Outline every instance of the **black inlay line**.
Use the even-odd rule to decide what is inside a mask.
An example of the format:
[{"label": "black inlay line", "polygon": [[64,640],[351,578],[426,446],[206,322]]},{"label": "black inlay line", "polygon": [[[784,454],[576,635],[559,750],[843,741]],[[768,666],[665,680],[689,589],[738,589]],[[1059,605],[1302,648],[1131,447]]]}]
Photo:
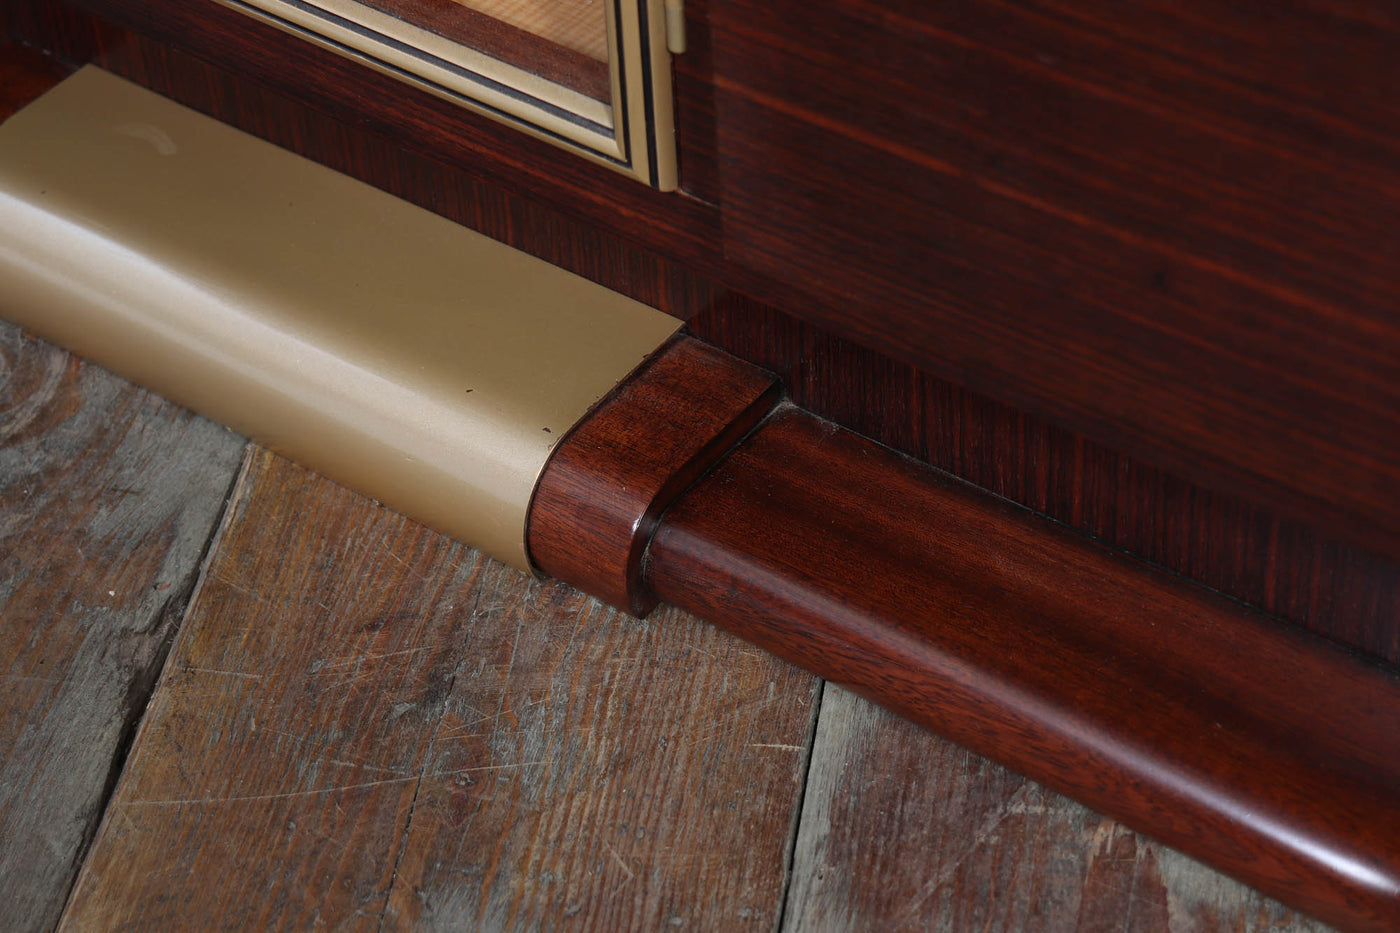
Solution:
[{"label": "black inlay line", "polygon": [[643,85],[644,104],[647,122],[645,128],[648,159],[648,179],[652,187],[659,187],[659,172],[657,164],[657,142],[656,137],[654,92],[651,79],[652,73],[649,26],[648,21],[648,3],[642,1],[639,5],[639,33],[642,67],[645,78]]},{"label": "black inlay line", "polygon": [[[372,57],[376,65],[401,78],[426,85],[457,101],[468,103],[508,122],[528,127],[566,146],[589,152],[610,162],[630,168],[630,160],[624,161],[487,103],[474,98],[357,48],[239,0],[227,1],[251,14],[272,19],[281,27],[308,38],[312,37],[347,55]],[[501,93],[535,109],[551,114],[580,127],[610,137],[615,129],[590,120],[449,62],[332,14],[296,0],[280,0],[285,4],[345,29],[373,42],[401,51],[427,64],[433,65],[475,84]]]},{"label": "black inlay line", "polygon": [[615,102],[614,115],[614,122],[621,124],[621,138],[624,162],[635,170],[632,157],[630,123],[630,109],[627,104],[627,92],[628,86],[625,63],[625,37],[622,14],[622,0],[614,0],[614,24],[616,32],[616,39],[613,54],[618,75],[619,100]]}]

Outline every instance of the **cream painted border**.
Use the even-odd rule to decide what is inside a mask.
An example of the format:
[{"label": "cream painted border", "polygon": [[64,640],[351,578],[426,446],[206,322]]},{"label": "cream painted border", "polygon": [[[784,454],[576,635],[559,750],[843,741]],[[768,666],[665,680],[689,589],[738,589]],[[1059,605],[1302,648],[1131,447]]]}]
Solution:
[{"label": "cream painted border", "polygon": [[613,105],[609,105],[351,0],[216,0],[224,4],[475,111],[510,124],[666,191],[677,186],[670,62],[663,0],[605,0],[611,68]]},{"label": "cream painted border", "polygon": [[0,315],[522,569],[529,567],[524,531],[535,484],[556,444],[588,411],[681,326],[679,320],[89,66],[0,125]]},{"label": "cream painted border", "polygon": [[[308,4],[438,58],[462,67],[489,80],[520,91],[532,97],[601,125],[612,126],[612,107],[566,87],[378,11],[354,0],[302,0]],[[477,85],[440,68],[443,78],[438,82],[470,96]],[[420,64],[413,56],[387,49],[380,52],[391,63],[406,70],[412,70]],[[271,12],[285,6],[284,0],[242,0]],[[302,22],[310,28],[316,24],[314,17],[303,16]],[[508,99],[497,95],[501,105]]]}]

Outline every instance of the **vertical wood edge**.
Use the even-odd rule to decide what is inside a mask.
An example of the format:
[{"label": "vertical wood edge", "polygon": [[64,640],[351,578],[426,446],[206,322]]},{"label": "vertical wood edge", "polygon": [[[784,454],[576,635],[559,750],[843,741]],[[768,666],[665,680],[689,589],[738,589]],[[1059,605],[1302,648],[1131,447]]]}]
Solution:
[{"label": "vertical wood edge", "polygon": [[660,515],[671,501],[715,463],[777,403],[780,386],[771,374],[685,335],[666,345],[565,437],[543,471],[530,508],[527,536],[531,559],[542,570],[636,616],[644,616],[657,602],[642,583],[642,558]]}]

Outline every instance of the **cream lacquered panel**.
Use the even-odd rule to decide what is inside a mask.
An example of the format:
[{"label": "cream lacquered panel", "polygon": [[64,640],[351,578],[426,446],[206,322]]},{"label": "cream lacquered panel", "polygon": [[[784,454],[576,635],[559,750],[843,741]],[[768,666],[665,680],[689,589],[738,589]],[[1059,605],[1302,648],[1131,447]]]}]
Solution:
[{"label": "cream lacquered panel", "polygon": [[679,327],[679,320],[89,66],[0,125],[0,315],[505,561],[526,568],[525,525],[534,485],[555,445],[569,429]]}]

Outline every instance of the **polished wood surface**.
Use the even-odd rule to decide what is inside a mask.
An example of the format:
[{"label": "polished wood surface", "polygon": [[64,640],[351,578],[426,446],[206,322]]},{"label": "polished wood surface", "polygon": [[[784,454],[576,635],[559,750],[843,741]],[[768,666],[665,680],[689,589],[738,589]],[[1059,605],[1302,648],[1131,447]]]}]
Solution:
[{"label": "polished wood surface", "polygon": [[864,348],[749,299],[728,294],[689,321],[689,331],[779,375],[795,404],[1086,534],[1268,613],[1400,665],[1400,564],[1243,499],[1203,487],[1067,429]]},{"label": "polished wood surface", "polygon": [[[667,198],[524,139],[366,73],[230,15],[194,16],[190,4],[154,17],[123,4],[108,12],[218,63],[218,67],[52,0],[16,0],[7,13],[11,33],[41,44],[71,62],[94,61],[188,104],[691,322],[695,334],[782,375],[798,401],[806,407],[1162,566],[1337,640],[1400,663],[1400,565],[1391,554],[1357,546],[1345,529],[1319,519],[1281,514],[1266,490],[1231,495],[1056,423],[967,388],[811,325],[792,314],[722,287],[712,255],[723,244],[713,203],[719,199],[708,6],[688,2],[689,51],[676,62],[681,153],[688,194]],[[789,306],[803,312],[808,298]]]},{"label": "polished wood surface", "polygon": [[[1102,442],[1098,432],[1083,433],[999,400],[1000,388],[984,394],[806,323],[791,311],[806,312],[810,299],[792,301],[787,312],[725,288],[714,254],[723,244],[715,202],[720,200],[708,4],[688,2],[689,51],[675,62],[685,194],[667,198],[437,102],[230,14],[210,10],[201,18],[189,4],[102,7],[112,17],[134,23],[172,44],[162,44],[54,0],[15,0],[6,12],[11,34],[51,49],[68,62],[95,61],[173,98],[678,316],[689,318],[697,335],[782,375],[802,405],[1173,571],[1345,643],[1400,663],[1400,565],[1393,552],[1359,547],[1347,528],[1317,517],[1283,513],[1267,489],[1229,493]],[[174,49],[192,49],[217,67]]]},{"label": "polished wood surface", "polygon": [[[839,910],[881,929],[962,930],[959,919],[1011,917],[1028,904],[1051,930],[1128,905],[1140,929],[1313,931],[1318,926],[1026,781],[943,743],[674,609],[638,623],[559,585],[535,583],[260,450],[252,456],[203,566],[180,579],[199,588],[192,614],[170,599],[151,634],[182,631],[164,668],[131,680],[119,700],[71,681],[64,716],[43,719],[51,747],[105,754],[90,732],[91,723],[149,724],[133,742],[108,747],[105,789],[80,800],[52,782],[23,784],[31,837],[13,819],[0,824],[0,858],[59,844],[69,826],[87,826],[70,851],[71,872],[29,872],[6,892],[5,929],[51,930],[79,863],[88,862],[81,902],[71,902],[64,929],[245,929],[249,917],[292,928],[308,916],[330,927],[524,929],[537,925],[613,928],[626,923],[685,929],[786,928]],[[187,467],[230,483],[243,441],[0,324],[6,354],[0,418],[38,413],[21,432],[0,438],[0,463],[25,462],[19,496],[0,496],[0,526],[21,542],[19,577],[6,560],[0,585],[108,568],[118,537],[129,568],[159,565],[218,522],[205,484],[180,478]],[[84,624],[87,647],[126,664],[135,645],[103,626],[117,620],[99,575],[84,601],[38,600],[25,615],[0,610],[0,636],[53,646]],[[0,677],[0,709],[32,731],[46,708],[28,679]],[[110,786],[122,770],[141,786],[224,799],[134,802],[124,778],[117,810]],[[1171,916],[1153,912],[1150,866],[1116,871],[1130,850],[1158,862]],[[141,472],[103,478],[115,432],[123,449],[143,451]],[[57,405],[25,406],[53,372],[61,374]],[[364,881],[396,859],[393,898]],[[113,847],[169,829],[121,864]],[[898,891],[934,891],[902,911],[884,910]],[[99,524],[65,523],[64,502],[104,518]],[[97,850],[87,848],[96,819],[108,821]],[[405,833],[404,784],[417,787]],[[1041,805],[1052,818],[1016,833]],[[15,904],[40,902],[45,912],[17,914]],[[1065,865],[1098,865],[1084,875],[1058,871]],[[946,898],[960,905],[952,919],[937,906]],[[197,438],[221,437],[220,457]],[[169,538],[171,510],[180,515],[176,540]],[[443,715],[426,740],[434,708]]]},{"label": "polished wood surface", "polygon": [[40,51],[6,42],[0,36],[0,120],[4,120],[54,85],[68,73],[68,68]]},{"label": "polished wood surface", "polygon": [[[13,0],[7,13],[12,37],[51,48],[68,61],[94,61],[205,112],[217,111],[229,92],[249,104],[270,89],[283,98],[271,114],[254,106],[240,118],[229,114],[220,118],[258,134],[280,136],[297,105],[312,105],[311,119],[326,126],[301,142],[328,146],[319,160],[338,168],[334,145],[321,134],[327,131],[341,141],[368,130],[379,135],[388,152],[428,163],[438,173],[446,166],[461,172],[454,185],[491,181],[509,193],[565,208],[561,213],[577,222],[581,218],[625,239],[635,254],[639,239],[657,238],[675,259],[674,250],[693,258],[716,255],[720,220],[713,206],[686,195],[664,194],[632,179],[396,80],[210,0],[149,0],[138,6],[116,0]],[[427,208],[450,214],[455,209],[450,190],[427,198]],[[211,84],[194,77],[207,61],[227,69]],[[417,187],[412,174],[377,183],[381,188]],[[678,104],[677,124],[683,127],[685,104]],[[172,48],[193,57],[166,58]],[[341,158],[359,159],[352,149]],[[427,191],[409,199],[421,203]]]},{"label": "polished wood surface", "polygon": [[659,351],[562,441],[540,478],[531,507],[527,539],[531,559],[540,569],[624,610],[643,617],[656,603],[642,584],[641,561],[659,516],[673,499],[722,456],[776,404],[780,392],[773,376],[690,337],[681,337]]},{"label": "polished wood surface", "polygon": [[[354,165],[355,171],[384,179],[385,185],[410,191],[415,198],[437,199],[447,212],[474,215],[477,222],[500,227],[512,236],[532,242],[534,248],[569,253],[582,265],[594,264],[632,289],[653,290],[681,307],[705,295],[724,300],[712,284],[687,272],[678,277],[668,277],[668,263],[586,228],[563,221],[561,226],[581,235],[579,241],[553,245],[539,232],[561,222],[559,216],[505,196],[491,186],[470,181],[428,158],[396,152],[393,145],[372,137],[346,133],[342,124],[260,91],[198,63],[169,54],[158,45],[101,27],[83,34],[84,25],[67,34],[70,54],[88,44],[86,54],[107,56],[155,84],[165,83],[213,108],[244,105],[240,119],[320,153],[328,162]],[[1394,634],[1394,612],[1393,564],[1347,558],[1348,550],[1323,537],[1302,537],[1299,550],[1280,549],[1277,518],[1264,511],[1245,516],[1245,523],[1263,523],[1264,531],[1255,542],[1221,529],[1221,517],[1229,518],[1232,500],[1213,501],[1207,497],[1200,513],[1187,517],[1185,526],[1253,559],[1267,555],[1265,567],[1247,567],[1241,578],[1247,586],[1284,580],[1282,602],[1300,602],[1298,593],[1313,593],[1300,599],[1305,612],[1330,616],[1342,631],[1358,608],[1373,613],[1378,625],[1364,636],[1380,642]],[[1045,444],[1062,454],[1079,450],[1079,440],[1046,434],[1051,440],[1042,442],[1035,435],[1037,422],[1003,407],[980,404],[976,395],[962,394],[969,421],[955,430],[968,433],[939,440],[964,459],[967,471],[983,469],[1013,485],[1020,483],[1034,495],[1037,488],[1091,491],[1081,507],[1093,512],[1120,492],[1104,486],[1115,479],[1112,463],[1132,465],[1130,460],[1115,460],[1112,451],[1100,449],[1087,473],[1070,479],[1045,480],[1036,459]],[[1134,501],[1129,494],[1121,507],[1128,534],[1150,541],[1155,513],[1181,515],[1173,506],[1174,496],[1194,494],[1193,487],[1168,477],[1149,502]],[[922,382],[926,374],[896,365],[877,355],[855,365],[872,366],[896,379],[914,378],[915,393],[892,395],[906,405],[939,401],[938,391],[962,393],[936,381]],[[829,366],[834,373],[848,365],[838,344],[823,334],[824,351],[808,357],[802,364],[813,384],[828,377],[819,368]],[[1008,423],[1023,436],[996,439],[988,456],[992,464],[978,466],[978,431]],[[876,399],[889,386],[878,381],[868,388],[828,385],[823,391],[835,405],[872,391]],[[892,434],[917,429],[918,418],[906,411],[891,420]],[[1355,585],[1328,580],[1327,561],[1337,561],[1339,552],[1342,560],[1334,565],[1354,575]],[[1212,550],[1177,558],[1216,567]],[[779,343],[793,339],[800,330],[783,330],[767,338]],[[1315,678],[1298,678],[1315,689],[1327,679],[1314,670]],[[1305,579],[1297,585],[1290,578],[1301,570],[1302,575],[1320,574],[1322,579]],[[1340,605],[1318,607],[1330,594],[1338,594]],[[519,217],[525,218],[525,232],[511,231]],[[1239,657],[1267,661],[1267,653],[1257,658],[1245,649]],[[634,260],[641,262],[642,274],[627,264]],[[680,280],[688,283],[682,290],[671,288]],[[433,186],[438,180],[446,180],[446,188]],[[1362,551],[1349,553],[1369,559]]]},{"label": "polished wood surface", "polygon": [[[1262,933],[1285,929],[1320,933],[1328,928],[1217,874],[1193,860],[913,725],[830,683],[824,689],[793,862],[793,882],[783,931],[990,931],[1008,933],[1154,931]],[[880,884],[850,884],[860,877],[879,877]]]},{"label": "polished wood surface", "polygon": [[725,260],[812,296],[794,310],[815,323],[1202,483],[1253,498],[1396,555],[1400,547],[1400,286],[1393,270],[1400,198],[1400,77],[1393,65],[1400,20],[1386,3],[1279,3],[1248,11],[1228,0],[1016,3],[841,0],[710,0]]},{"label": "polished wood surface", "polygon": [[93,833],[183,613],[237,467],[243,440],[48,344],[26,338],[10,325],[0,324],[0,927],[19,931],[53,929]]},{"label": "polished wood surface", "polygon": [[1324,919],[1356,929],[1387,929],[1400,921],[1400,688],[1400,672],[1364,662],[1302,631],[1251,614],[1211,593],[1133,562],[1008,503],[790,406],[781,408],[667,511],[647,552],[645,581],[654,593],[967,746]]},{"label": "polished wood surface", "polygon": [[[1400,558],[1397,341],[1388,247],[1396,213],[1394,108],[1359,108],[1357,101],[1384,101],[1395,88],[1383,40],[1396,25],[1373,4],[1356,10],[1335,1],[1270,7],[1270,16],[1244,20],[1224,0],[1201,0],[1186,14],[1155,4],[922,4],[697,2],[686,6],[693,49],[677,65],[677,114],[683,195],[662,195],[206,2],[80,0],[81,6],[467,173],[486,178],[827,329],[1189,480],[1313,525],[1328,536]],[[84,29],[51,0],[17,0],[73,38]],[[28,13],[16,17],[21,33],[44,34]],[[1319,108],[1319,95],[1352,102],[1334,112]],[[1286,47],[1298,52],[1287,68],[1278,59]]]}]

